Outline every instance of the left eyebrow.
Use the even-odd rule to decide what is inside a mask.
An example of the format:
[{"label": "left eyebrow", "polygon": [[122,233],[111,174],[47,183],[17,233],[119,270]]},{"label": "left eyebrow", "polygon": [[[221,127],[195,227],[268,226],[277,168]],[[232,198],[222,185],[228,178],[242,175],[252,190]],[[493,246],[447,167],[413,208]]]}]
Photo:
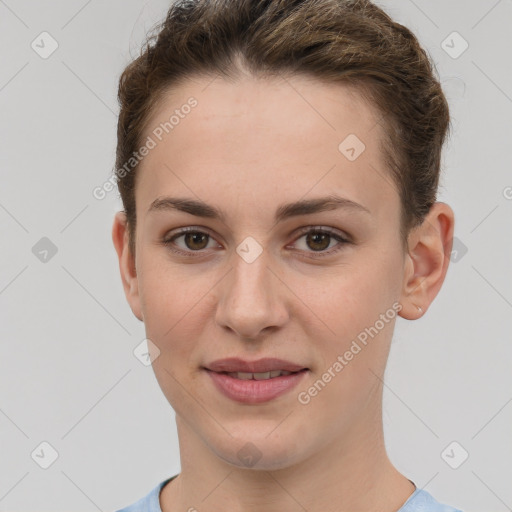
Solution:
[{"label": "left eyebrow", "polygon": [[[364,206],[347,198],[342,197],[335,195],[298,201],[281,205],[277,209],[275,215],[275,222],[280,222],[289,218],[304,215],[308,215],[320,212],[332,210],[341,209],[371,214],[370,210]],[[222,210],[206,203],[202,201],[189,198],[162,197],[154,200],[148,209],[148,213],[154,211],[177,210],[199,217],[221,220],[225,223],[226,215]]]}]

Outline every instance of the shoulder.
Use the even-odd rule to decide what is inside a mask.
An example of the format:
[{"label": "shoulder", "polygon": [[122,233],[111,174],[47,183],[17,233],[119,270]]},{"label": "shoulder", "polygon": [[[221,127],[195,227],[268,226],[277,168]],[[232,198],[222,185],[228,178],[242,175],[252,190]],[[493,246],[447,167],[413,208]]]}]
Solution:
[{"label": "shoulder", "polygon": [[438,502],[434,498],[430,493],[421,489],[417,489],[409,498],[399,510],[398,512],[463,512],[458,509]]},{"label": "shoulder", "polygon": [[148,493],[137,501],[123,508],[116,511],[117,512],[162,512],[159,499],[160,493],[164,486],[177,475],[176,475],[161,482]]}]

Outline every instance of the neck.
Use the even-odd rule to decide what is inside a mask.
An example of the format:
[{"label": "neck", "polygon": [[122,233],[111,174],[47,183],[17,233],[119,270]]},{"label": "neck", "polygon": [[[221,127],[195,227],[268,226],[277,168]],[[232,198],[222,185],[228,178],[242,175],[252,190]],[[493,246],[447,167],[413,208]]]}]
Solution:
[{"label": "neck", "polygon": [[257,469],[240,467],[227,462],[219,456],[176,414],[182,469],[179,475],[165,486],[160,497],[162,512],[174,512],[180,510],[200,510],[206,512],[227,509],[233,512],[290,512],[302,509],[312,512],[335,510],[339,512],[351,512],[355,510],[396,512],[415,490],[414,485],[394,468],[385,451],[380,410],[376,412],[375,417],[371,421],[365,420],[309,456],[290,466],[276,469]]}]

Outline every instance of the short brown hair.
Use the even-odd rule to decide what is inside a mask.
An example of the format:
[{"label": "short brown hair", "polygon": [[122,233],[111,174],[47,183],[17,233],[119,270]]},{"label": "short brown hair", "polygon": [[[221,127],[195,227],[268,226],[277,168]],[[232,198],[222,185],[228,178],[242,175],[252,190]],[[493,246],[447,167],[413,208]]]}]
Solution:
[{"label": "short brown hair", "polygon": [[410,229],[421,223],[435,201],[439,180],[442,148],[449,125],[449,107],[435,73],[435,66],[412,32],[401,24],[395,22],[378,6],[367,0],[178,0],[172,4],[165,19],[159,26],[156,34],[148,36],[139,56],[124,69],[119,81],[118,98],[120,109],[117,131],[116,177],[129,227],[130,249],[135,256],[135,228],[136,224],[135,191],[137,165],[129,172],[119,172],[142,143],[142,135],[149,119],[158,106],[162,93],[193,75],[213,75],[236,76],[240,70],[236,63],[241,63],[255,76],[270,76],[282,73],[311,76],[323,80],[354,86],[379,111],[386,138],[381,148],[387,169],[398,191],[401,202],[401,239],[405,247]]}]

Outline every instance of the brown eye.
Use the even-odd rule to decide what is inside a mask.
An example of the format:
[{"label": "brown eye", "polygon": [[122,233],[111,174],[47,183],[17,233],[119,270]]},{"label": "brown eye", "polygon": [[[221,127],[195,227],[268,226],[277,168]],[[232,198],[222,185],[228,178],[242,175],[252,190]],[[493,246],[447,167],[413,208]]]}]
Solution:
[{"label": "brown eye", "polygon": [[201,250],[206,248],[207,243],[209,236],[208,234],[199,232],[189,232],[184,234],[183,235],[185,244],[188,249],[195,250]]},{"label": "brown eye", "polygon": [[[306,253],[306,255],[316,257],[330,256],[342,249],[348,244],[352,243],[349,239],[345,238],[333,230],[325,228],[308,228],[303,231],[303,235],[294,243],[299,245],[300,251]],[[297,244],[300,239],[305,239],[303,244]],[[338,243],[333,246],[331,246],[332,241],[337,241]],[[327,250],[330,246],[333,248],[329,250]]]},{"label": "brown eye", "polygon": [[[299,252],[305,253],[309,256],[316,257],[328,256],[332,255],[340,250],[345,246],[353,242],[332,230],[327,228],[312,228],[310,227],[302,230],[304,234],[297,239],[294,245],[303,245],[303,247],[299,247]],[[209,241],[215,241],[208,233],[192,228],[185,228],[168,238],[161,241],[166,246],[173,252],[180,255],[193,257],[196,256],[205,256]],[[176,241],[183,238],[183,243],[179,245]],[[304,239],[304,243],[298,244],[300,239]],[[331,245],[334,240],[338,244]]]},{"label": "brown eye", "polygon": [[333,237],[329,234],[320,232],[314,232],[312,231],[306,235],[306,242],[313,250],[317,250],[321,251],[326,249],[330,244],[330,239]]},{"label": "brown eye", "polygon": [[[168,246],[171,251],[181,255],[190,256],[195,256],[197,252],[199,257],[203,251],[208,248],[208,242],[212,240],[210,235],[197,229],[189,228],[185,228],[172,236],[163,240],[162,243],[166,246]],[[183,242],[179,244],[175,241],[182,238]]]}]

